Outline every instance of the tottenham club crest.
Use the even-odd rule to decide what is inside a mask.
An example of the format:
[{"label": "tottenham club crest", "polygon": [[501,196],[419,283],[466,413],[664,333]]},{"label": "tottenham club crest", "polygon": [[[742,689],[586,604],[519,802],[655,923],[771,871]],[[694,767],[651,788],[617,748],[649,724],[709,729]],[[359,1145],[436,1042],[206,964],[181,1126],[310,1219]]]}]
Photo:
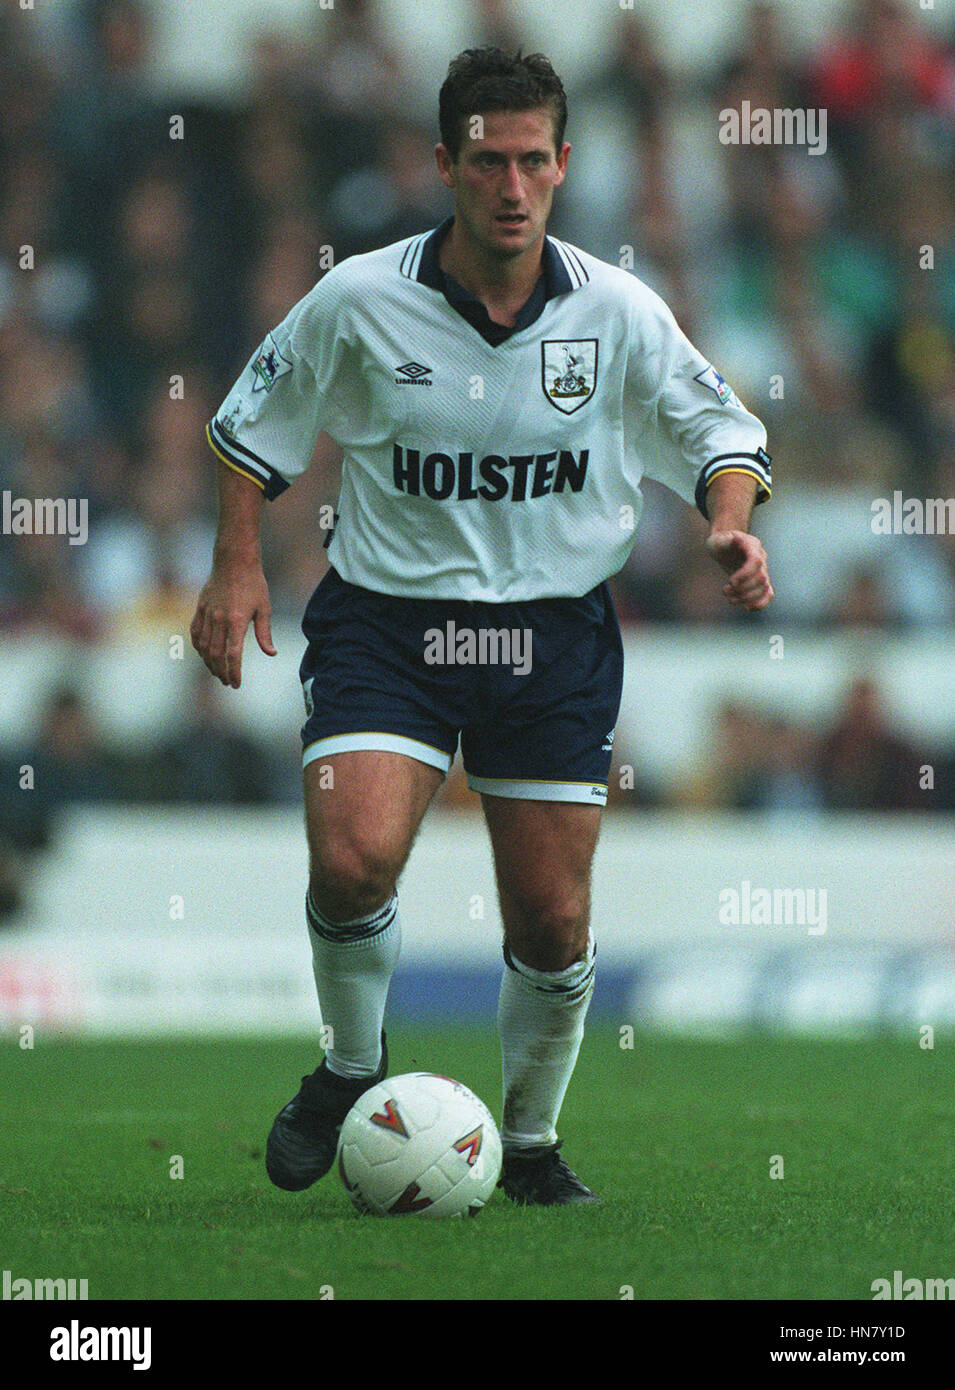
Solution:
[{"label": "tottenham club crest", "polygon": [[598,339],[580,340],[543,340],[542,345],[542,384],[545,396],[555,408],[566,414],[574,413],[584,405],[594,393],[597,373]]},{"label": "tottenham club crest", "polygon": [[292,363],[283,357],[270,333],[266,338],[258,355],[252,364],[253,381],[252,392],[263,390],[269,393],[277,378],[292,371]]}]

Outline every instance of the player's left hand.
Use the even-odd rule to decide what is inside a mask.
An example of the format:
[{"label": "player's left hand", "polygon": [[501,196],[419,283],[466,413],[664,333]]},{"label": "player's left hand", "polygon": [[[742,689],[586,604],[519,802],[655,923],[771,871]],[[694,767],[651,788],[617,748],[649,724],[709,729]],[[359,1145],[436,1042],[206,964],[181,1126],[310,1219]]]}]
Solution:
[{"label": "player's left hand", "polygon": [[723,588],[723,593],[731,604],[743,606],[748,612],[764,609],[774,597],[774,591],[769,577],[767,555],[760,540],[750,533],[741,531],[714,531],[707,538],[706,545],[710,554],[730,575],[729,581]]}]

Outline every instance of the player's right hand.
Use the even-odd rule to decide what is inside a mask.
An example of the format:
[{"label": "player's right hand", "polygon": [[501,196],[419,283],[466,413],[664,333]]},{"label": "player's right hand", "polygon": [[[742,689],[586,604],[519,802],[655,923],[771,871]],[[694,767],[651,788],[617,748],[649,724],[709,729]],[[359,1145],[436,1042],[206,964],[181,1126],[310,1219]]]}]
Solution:
[{"label": "player's right hand", "polygon": [[270,602],[267,584],[260,563],[232,563],[217,564],[200,594],[190,629],[192,644],[208,668],[224,685],[239,688],[241,681],[242,652],[247,629],[251,620],[259,647],[268,656],[276,655],[270,628]]}]

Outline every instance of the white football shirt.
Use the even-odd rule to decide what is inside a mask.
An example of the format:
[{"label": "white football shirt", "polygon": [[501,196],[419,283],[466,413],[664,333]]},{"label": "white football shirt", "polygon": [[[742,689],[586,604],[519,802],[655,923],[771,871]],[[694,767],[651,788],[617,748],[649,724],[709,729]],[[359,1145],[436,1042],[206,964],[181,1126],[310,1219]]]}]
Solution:
[{"label": "white football shirt", "polygon": [[642,508],[641,478],[657,479],[706,514],[706,487],[720,472],[739,471],[757,479],[759,502],[771,494],[765,428],[680,330],[664,301],[637,278],[553,237],[545,238],[542,276],[514,331],[494,345],[449,299],[480,307],[439,269],[437,248],[452,219],[439,228],[336,265],[294,308],[256,351],[206,430],[217,456],[275,498],[308,467],[319,431],[324,428],[343,449],[342,485],[328,558],[345,581],[392,595],[506,602],[584,594],[625,564]]}]

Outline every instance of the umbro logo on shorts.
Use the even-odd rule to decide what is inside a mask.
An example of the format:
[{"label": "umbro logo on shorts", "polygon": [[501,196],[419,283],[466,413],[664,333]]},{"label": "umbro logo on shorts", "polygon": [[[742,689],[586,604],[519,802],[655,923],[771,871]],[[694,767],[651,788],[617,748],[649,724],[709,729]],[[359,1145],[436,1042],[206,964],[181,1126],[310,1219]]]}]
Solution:
[{"label": "umbro logo on shorts", "polygon": [[399,374],[395,378],[395,384],[411,384],[431,386],[433,382],[429,379],[433,370],[414,361],[410,361],[393,369]]}]

